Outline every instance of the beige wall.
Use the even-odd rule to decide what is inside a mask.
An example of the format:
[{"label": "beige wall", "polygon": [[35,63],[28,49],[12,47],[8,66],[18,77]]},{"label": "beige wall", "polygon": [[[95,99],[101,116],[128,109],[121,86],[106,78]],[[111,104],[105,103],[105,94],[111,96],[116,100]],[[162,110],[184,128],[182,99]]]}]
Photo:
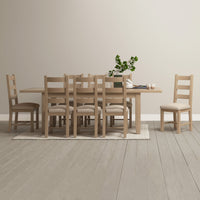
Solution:
[{"label": "beige wall", "polygon": [[[199,10],[200,4],[199,0],[112,0],[18,0],[0,0],[0,67],[1,71],[0,76],[0,114],[8,113],[7,92],[5,74],[10,73],[15,73],[17,78],[17,83],[18,89],[30,87],[39,87],[43,86],[43,75],[61,75],[64,73],[74,74],[83,73],[105,74],[114,64],[114,58],[117,53],[124,59],[137,55],[140,61],[136,64],[136,72],[134,72],[134,82],[139,84],[146,83],[155,83],[163,89],[163,94],[146,94],[142,96],[142,113],[148,114],[159,113],[159,105],[171,101],[173,94],[174,74],[189,74],[193,73],[195,75],[194,90],[194,113],[200,113],[200,58],[200,14]],[[19,95],[21,100],[30,100],[40,102],[40,95],[23,95]]]}]

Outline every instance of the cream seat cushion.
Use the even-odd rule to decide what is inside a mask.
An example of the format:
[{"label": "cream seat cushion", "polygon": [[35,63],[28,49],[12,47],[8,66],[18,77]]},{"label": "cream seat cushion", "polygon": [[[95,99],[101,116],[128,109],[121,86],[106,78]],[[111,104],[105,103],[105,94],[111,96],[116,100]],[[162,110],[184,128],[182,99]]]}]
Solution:
[{"label": "cream seat cushion", "polygon": [[[65,113],[66,110],[66,106],[64,105],[57,105],[55,106],[49,106],[49,108],[48,108],[50,113]],[[69,112],[71,113],[73,111],[73,107],[71,106],[69,106]]]},{"label": "cream seat cushion", "polygon": [[[111,113],[120,113],[124,111],[124,106],[122,105],[108,105],[110,106],[106,106],[106,112]],[[127,112],[128,111],[128,107],[126,107]]]},{"label": "cream seat cushion", "polygon": [[[132,102],[128,101],[127,102],[127,107],[131,107],[132,106]],[[119,104],[111,103],[111,105],[123,105],[123,103]]]},{"label": "cream seat cushion", "polygon": [[[93,105],[81,105],[83,106],[78,106],[77,108],[77,112],[86,113],[94,113],[95,111],[95,106]],[[101,111],[101,107],[98,106],[98,113],[102,112]]]},{"label": "cream seat cushion", "polygon": [[163,105],[162,104],[161,109],[174,110],[180,110],[189,109],[190,107],[190,105],[181,103],[170,103],[172,104]]}]

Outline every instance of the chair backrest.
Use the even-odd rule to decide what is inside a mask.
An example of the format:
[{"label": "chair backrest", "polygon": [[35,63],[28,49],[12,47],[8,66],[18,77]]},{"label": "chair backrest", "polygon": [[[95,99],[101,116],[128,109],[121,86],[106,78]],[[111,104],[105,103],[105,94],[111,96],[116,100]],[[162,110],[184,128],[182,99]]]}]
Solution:
[{"label": "chair backrest", "polygon": [[[178,100],[179,99],[183,99],[188,100],[189,105],[192,106],[192,102],[193,88],[193,75],[187,76],[180,76],[176,74],[175,77],[174,95],[174,100],[175,104]],[[186,93],[187,94],[183,94],[184,90]],[[184,83],[188,82],[187,83],[187,84]],[[181,82],[183,83],[180,83]]]},{"label": "chair backrest", "polygon": [[49,77],[45,76],[44,78],[45,92],[45,103],[46,109],[48,109],[48,105],[49,103],[54,105],[62,103],[66,104],[67,108],[69,108],[69,85],[68,81],[69,77],[66,75],[62,76],[64,77]]},{"label": "chair backrest", "polygon": [[[108,103],[123,104],[125,109],[127,106],[126,97],[127,99],[126,88],[126,76],[122,76],[124,77],[104,77],[103,80],[103,107],[105,110],[105,107]],[[111,86],[115,83],[113,82],[122,82],[122,88],[115,88]],[[110,85],[110,87],[107,86]],[[107,84],[108,83],[110,84]]]},{"label": "chair backrest", "polygon": [[16,84],[16,79],[14,74],[10,75],[7,74],[6,77],[7,81],[8,97],[9,103],[9,107],[11,108],[13,104],[13,99],[16,105],[17,103],[18,105],[18,98]]},{"label": "chair backrest", "polygon": [[[73,97],[74,103],[74,110],[76,110],[77,104],[82,104],[87,103],[94,104],[96,108],[97,106],[97,80],[95,76],[93,77],[74,77]],[[89,83],[94,84],[94,87],[89,87]],[[83,87],[78,87],[81,85],[83,85]]]},{"label": "chair backrest", "polygon": [[[79,77],[79,78],[83,77],[83,74],[79,74],[81,75],[70,75],[68,76],[69,80],[69,88],[72,89],[73,89],[73,83],[74,77]],[[80,83],[78,87],[83,87],[83,83]]]},{"label": "chair backrest", "polygon": [[[98,89],[103,88],[103,77],[107,76],[105,75],[94,75],[88,74],[88,77],[96,77],[97,81],[97,88],[100,88]],[[93,88],[95,87],[94,83],[90,82],[88,82],[88,87]]]}]

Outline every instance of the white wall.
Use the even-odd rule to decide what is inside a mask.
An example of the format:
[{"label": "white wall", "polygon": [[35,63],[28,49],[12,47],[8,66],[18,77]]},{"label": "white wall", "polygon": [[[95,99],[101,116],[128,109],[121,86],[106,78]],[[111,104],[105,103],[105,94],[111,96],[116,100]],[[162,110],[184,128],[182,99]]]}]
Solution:
[{"label": "white wall", "polygon": [[[85,73],[104,74],[114,66],[114,58],[117,53],[124,59],[128,59],[132,56],[138,55],[139,59],[134,74],[134,79],[135,83],[155,83],[163,89],[163,94],[144,94],[142,97],[142,113],[147,114],[155,114],[159,113],[159,105],[165,103],[172,101],[174,78],[175,73],[187,75],[192,73],[195,75],[194,90],[194,113],[200,113],[200,108],[199,104],[200,98],[200,61],[199,57],[200,49],[200,14],[199,9],[200,5],[200,1],[196,0],[186,1],[188,0],[120,0],[64,0],[0,0],[0,95],[0,114],[4,114],[8,113],[7,92],[5,76],[8,73],[15,73],[17,78],[17,83],[18,89],[30,87],[39,87],[43,86],[43,77],[45,74],[50,75],[61,75],[64,73],[72,74]],[[36,95],[20,94],[20,101],[28,100],[40,102],[40,96]]]}]

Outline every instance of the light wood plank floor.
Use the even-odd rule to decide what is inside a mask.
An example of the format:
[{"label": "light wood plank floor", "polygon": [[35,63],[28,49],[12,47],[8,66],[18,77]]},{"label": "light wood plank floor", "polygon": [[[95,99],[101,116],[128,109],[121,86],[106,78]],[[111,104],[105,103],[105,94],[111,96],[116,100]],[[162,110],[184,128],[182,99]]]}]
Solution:
[{"label": "light wood plank floor", "polygon": [[67,140],[12,140],[15,133],[7,133],[7,124],[4,122],[0,122],[0,199],[5,200],[110,200],[200,200],[200,122],[194,122],[194,128],[192,132],[185,130],[180,134],[176,134],[171,125],[167,125],[164,132],[159,132],[159,122],[148,122],[151,140],[97,140],[75,140],[71,141]]}]

